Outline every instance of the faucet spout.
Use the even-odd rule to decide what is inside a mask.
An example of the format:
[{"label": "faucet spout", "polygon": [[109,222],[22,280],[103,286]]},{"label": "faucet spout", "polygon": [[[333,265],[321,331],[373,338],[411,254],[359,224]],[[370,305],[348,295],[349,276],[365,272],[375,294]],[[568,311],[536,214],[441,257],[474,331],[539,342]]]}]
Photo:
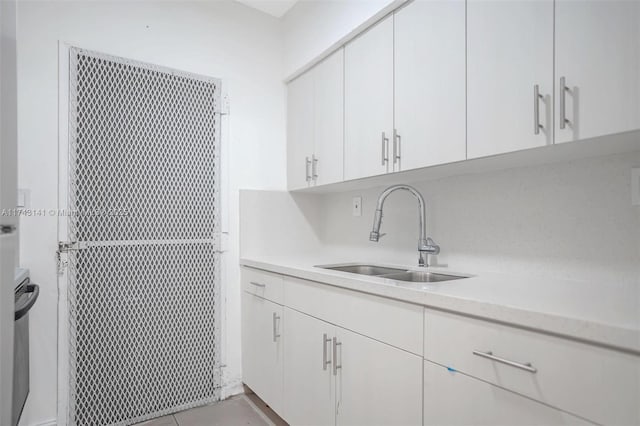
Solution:
[{"label": "faucet spout", "polygon": [[426,236],[426,211],[424,198],[416,189],[408,185],[399,184],[391,186],[383,191],[378,198],[374,218],[373,227],[369,237],[370,241],[378,242],[381,236],[380,231],[382,222],[384,203],[389,195],[397,190],[404,190],[409,192],[417,199],[418,203],[419,233],[418,238],[419,266],[428,266],[427,259],[427,254],[438,254],[440,249],[431,238]]}]

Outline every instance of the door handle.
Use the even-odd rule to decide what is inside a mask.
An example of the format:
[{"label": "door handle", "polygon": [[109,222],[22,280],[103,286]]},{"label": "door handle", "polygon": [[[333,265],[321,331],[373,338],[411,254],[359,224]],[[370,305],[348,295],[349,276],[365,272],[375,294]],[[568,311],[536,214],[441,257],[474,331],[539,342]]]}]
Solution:
[{"label": "door handle", "polygon": [[544,127],[540,122],[540,100],[544,98],[539,92],[539,86],[537,83],[534,87],[534,134],[537,135],[540,133],[540,129],[543,129]]},{"label": "door handle", "polygon": [[312,156],[312,178],[313,180],[317,180],[318,177],[317,170],[318,159],[314,156],[316,155],[314,153]]},{"label": "door handle", "polygon": [[280,315],[279,317],[274,311],[273,316],[273,342],[276,342],[278,337],[282,336],[278,333],[278,327],[277,323],[280,319]]},{"label": "door handle", "polygon": [[393,162],[394,164],[398,163],[399,164],[401,157],[401,137],[399,133],[398,134],[397,129],[394,129],[393,134]]},{"label": "door handle", "polygon": [[388,154],[389,149],[388,144],[389,140],[386,136],[384,131],[382,132],[381,145],[381,165],[383,166],[387,164],[388,162]]},{"label": "door handle", "polygon": [[331,360],[328,360],[328,356],[327,343],[331,344],[331,339],[327,337],[326,333],[323,334],[323,339],[322,343],[323,347],[323,370],[327,370],[327,365],[331,364]]},{"label": "door handle", "polygon": [[33,306],[37,300],[39,296],[40,289],[37,284],[28,284],[26,287],[25,293],[31,293],[31,296],[27,300],[21,304],[16,306],[14,312],[14,321],[18,320],[25,316]]},{"label": "door handle", "polygon": [[560,102],[559,110],[560,108],[559,115],[559,121],[560,119],[559,128],[564,130],[569,121],[566,117],[566,93],[570,90],[566,85],[566,80],[565,76],[560,78],[559,97],[559,104]]},{"label": "door handle", "polygon": [[308,156],[305,159],[305,165],[306,181],[308,182],[311,180],[310,169],[311,162]]},{"label": "door handle", "polygon": [[332,342],[333,340],[333,375],[336,376],[337,374],[337,370],[342,368],[342,364],[338,364],[337,351],[337,347],[342,345],[342,343],[337,341],[337,337],[333,337]]},{"label": "door handle", "polygon": [[9,234],[15,231],[16,230],[16,226],[12,225],[0,225],[0,234]]}]

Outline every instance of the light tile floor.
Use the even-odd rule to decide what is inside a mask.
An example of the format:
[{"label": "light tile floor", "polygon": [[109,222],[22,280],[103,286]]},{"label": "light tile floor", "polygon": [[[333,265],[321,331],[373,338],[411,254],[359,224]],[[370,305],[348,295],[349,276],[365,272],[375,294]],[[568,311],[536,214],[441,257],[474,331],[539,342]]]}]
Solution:
[{"label": "light tile floor", "polygon": [[286,426],[285,422],[280,418],[254,394],[242,394],[214,404],[195,408],[141,423],[135,426]]}]

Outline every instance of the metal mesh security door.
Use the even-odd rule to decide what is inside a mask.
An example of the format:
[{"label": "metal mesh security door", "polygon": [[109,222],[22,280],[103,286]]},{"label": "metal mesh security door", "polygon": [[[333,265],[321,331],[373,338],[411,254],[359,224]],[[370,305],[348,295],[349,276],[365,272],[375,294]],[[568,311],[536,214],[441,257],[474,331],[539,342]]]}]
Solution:
[{"label": "metal mesh security door", "polygon": [[220,85],[218,80],[74,48],[70,50],[69,172],[69,264],[68,275],[69,337],[69,423],[80,425],[127,424],[219,399],[219,242],[219,119],[218,108]]}]

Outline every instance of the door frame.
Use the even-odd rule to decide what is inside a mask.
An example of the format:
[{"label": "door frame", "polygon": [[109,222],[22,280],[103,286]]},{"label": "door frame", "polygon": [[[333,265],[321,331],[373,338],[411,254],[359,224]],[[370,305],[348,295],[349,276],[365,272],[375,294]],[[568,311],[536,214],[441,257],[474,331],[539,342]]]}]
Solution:
[{"label": "door frame", "polygon": [[[69,59],[71,45],[59,40],[58,47],[58,193],[58,211],[68,208],[68,190],[67,186],[69,163],[68,159],[69,153]],[[69,317],[68,312],[69,308],[68,297],[68,269],[64,268],[61,273],[56,269],[58,295],[57,314],[58,318],[57,339],[57,424],[62,426],[68,424],[69,402],[69,385],[68,381],[69,373],[69,329],[68,325]],[[68,235],[68,222],[65,216],[58,214],[57,219],[57,235],[58,241],[65,241]],[[61,254],[66,259],[67,255]]]}]

